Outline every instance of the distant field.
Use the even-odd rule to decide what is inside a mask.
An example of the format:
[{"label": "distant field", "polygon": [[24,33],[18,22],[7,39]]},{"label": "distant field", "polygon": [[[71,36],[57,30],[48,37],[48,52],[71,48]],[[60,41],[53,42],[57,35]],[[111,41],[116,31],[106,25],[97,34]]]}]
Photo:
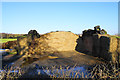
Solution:
[{"label": "distant field", "polygon": [[18,39],[0,39],[0,43],[4,43],[10,41],[14,41]]},{"label": "distant field", "polygon": [[117,38],[120,38],[120,36],[117,36]]},{"label": "distant field", "polygon": [[109,37],[111,37],[120,38],[120,36],[116,35],[109,35]]}]

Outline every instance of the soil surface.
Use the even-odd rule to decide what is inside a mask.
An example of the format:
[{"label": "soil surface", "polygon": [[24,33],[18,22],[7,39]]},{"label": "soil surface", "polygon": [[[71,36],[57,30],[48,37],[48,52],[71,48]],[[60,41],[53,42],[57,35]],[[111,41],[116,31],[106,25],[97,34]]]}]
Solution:
[{"label": "soil surface", "polygon": [[[28,57],[24,56],[26,55],[20,55],[22,56],[18,55],[12,54],[2,56],[2,66],[4,69],[10,67],[20,67],[22,71],[22,73],[21,77],[24,78],[49,78],[50,76],[46,74],[43,70],[44,69],[49,69],[49,70],[53,68],[54,66],[59,69],[61,65],[64,70],[67,66],[72,67],[83,67],[87,69],[88,67],[92,65],[104,63],[100,60],[98,59],[100,58],[95,57],[82,53],[80,53],[76,51],[63,51],[65,52],[60,52],[44,56],[35,55]],[[45,73],[43,75],[43,73],[39,75],[37,71],[39,69],[43,69],[41,70]],[[7,65],[8,67],[5,66]]]},{"label": "soil surface", "polygon": [[[40,38],[37,38],[31,42],[35,42],[31,47],[26,44],[27,42],[26,43],[27,38],[18,40],[20,47],[21,45],[20,49],[22,49],[21,51],[21,55],[17,55],[13,54],[9,55],[4,55],[2,59],[3,65],[3,67],[8,64],[13,63],[12,67],[13,66],[16,66],[24,68],[27,68],[35,66],[36,64],[40,66],[45,66],[50,67],[55,65],[58,66],[72,66],[76,65],[77,66],[90,65],[102,63],[101,62],[98,58],[82,53],[76,51],[77,40],[79,37],[79,36],[71,32],[67,32],[61,31],[59,32],[53,32],[47,33],[43,35],[42,34]],[[26,48],[24,47],[29,47],[29,52]],[[30,55],[30,57],[26,52],[27,52],[27,50]],[[25,51],[25,54],[22,53],[24,53]],[[35,45],[36,43],[36,47]],[[82,45],[81,47],[83,47]],[[33,53],[30,53],[31,52]]]},{"label": "soil surface", "polygon": [[51,55],[47,56],[39,56],[35,55],[37,56],[34,55],[34,57],[30,56],[32,57],[27,57],[20,55],[22,56],[20,56],[13,54],[7,55],[2,57],[2,62],[3,66],[7,65],[11,63],[13,63],[12,67],[13,66],[16,66],[24,68],[34,67],[36,64],[40,66],[45,66],[49,67],[54,66],[61,66],[59,65],[64,66],[74,66],[74,65],[78,66],[89,65],[87,66],[97,64],[99,64],[103,62],[101,61],[96,57],[92,57],[94,56],[87,55],[83,53],[80,53],[76,51],[65,51],[63,52],[55,53]]}]

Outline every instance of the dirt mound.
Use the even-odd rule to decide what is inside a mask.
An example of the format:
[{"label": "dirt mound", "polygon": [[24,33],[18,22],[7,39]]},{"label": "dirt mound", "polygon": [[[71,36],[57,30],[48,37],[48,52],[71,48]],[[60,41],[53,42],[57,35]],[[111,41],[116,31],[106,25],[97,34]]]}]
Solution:
[{"label": "dirt mound", "polygon": [[[62,32],[53,32],[43,35],[44,39],[42,40],[45,40],[46,44],[53,49],[59,51],[66,51],[75,50],[75,47],[77,43],[76,42],[76,41],[78,37],[79,36],[71,32],[64,32],[60,31]],[[41,39],[40,37],[39,39],[36,40],[39,41],[40,43]]]},{"label": "dirt mound", "polygon": [[[23,38],[18,38],[17,41],[17,45],[15,49],[16,49],[19,55],[7,56],[9,57],[5,56],[3,58],[3,65],[14,62],[15,63],[11,66],[17,66],[25,68],[35,67],[33,66],[37,64],[40,66],[48,66],[48,67],[56,65],[58,66],[62,65],[63,66],[71,66],[78,65],[76,66],[88,65],[99,64],[102,62],[96,58],[86,54],[80,53],[76,51],[75,50],[76,47],[78,42],[81,44],[82,41],[80,39],[80,41],[78,40],[79,36],[71,32],[68,32],[60,31],[58,32],[52,32],[41,35],[40,38],[37,38],[31,39],[31,36]],[[79,48],[82,47],[82,46],[83,45],[79,45]]]},{"label": "dirt mound", "polygon": [[2,49],[12,49],[17,45],[17,41],[9,41],[7,42],[2,44]]},{"label": "dirt mound", "polygon": [[58,32],[53,32],[47,33],[43,35],[40,36],[40,38],[36,38],[30,42],[29,41],[29,46],[28,43],[29,39],[27,38],[18,39],[18,46],[19,44],[18,49],[20,54],[24,54],[22,53],[29,54],[42,54],[40,55],[45,54],[52,53],[62,51],[70,51],[75,50],[75,48],[77,44],[76,40],[77,40],[79,36],[71,32],[68,32],[60,31]]}]

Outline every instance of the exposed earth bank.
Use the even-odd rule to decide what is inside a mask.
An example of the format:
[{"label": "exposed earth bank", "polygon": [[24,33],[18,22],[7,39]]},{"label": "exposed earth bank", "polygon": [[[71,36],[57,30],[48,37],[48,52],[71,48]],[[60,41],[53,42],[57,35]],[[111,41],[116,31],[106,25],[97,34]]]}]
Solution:
[{"label": "exposed earth bank", "polygon": [[14,46],[14,47],[17,52],[17,54],[15,54],[7,55],[3,56],[3,65],[5,65],[11,63],[15,63],[11,66],[16,66],[27,69],[31,67],[35,68],[35,66],[36,64],[40,66],[45,66],[50,67],[55,65],[58,66],[72,66],[76,65],[77,66],[90,65],[99,64],[103,62],[101,61],[96,57],[91,56],[83,53],[78,52],[75,50],[78,43],[77,40],[79,37],[79,36],[71,32],[67,32],[61,31],[59,32],[53,32],[42,35],[39,37],[34,38],[35,36],[34,37],[30,36],[28,36],[25,38],[19,38],[17,41],[17,46]]},{"label": "exposed earth bank", "polygon": [[[25,37],[21,37],[16,40],[18,41],[15,41],[15,45],[13,41],[9,47],[13,49],[12,52],[16,51],[18,53],[16,54],[3,55],[2,64],[3,62],[3,68],[4,66],[9,64],[14,67],[15,66],[21,67],[25,72],[30,71],[34,71],[35,68],[36,70],[36,65],[40,67],[48,67],[50,68],[52,66],[69,66],[71,67],[76,65],[77,66],[89,66],[91,65],[105,63],[100,60],[99,56],[95,57],[93,55],[89,55],[84,51],[89,51],[89,52],[93,50],[93,44],[88,42],[90,41],[92,40],[87,38],[81,38],[84,36],[80,36],[75,34],[71,32],[60,31],[47,33],[42,35],[38,35],[40,34],[36,30],[32,30],[30,31],[29,31],[27,36]],[[13,43],[13,46],[11,46],[12,44]],[[87,43],[86,40],[88,41]],[[86,35],[85,37],[87,37]]]},{"label": "exposed earth bank", "polygon": [[[40,67],[48,67],[50,68],[52,66],[71,66],[71,67],[76,65],[77,66],[89,66],[91,65],[105,63],[101,60],[103,59],[108,61],[112,61],[113,63],[120,62],[119,53],[120,55],[120,39],[115,37],[116,36],[111,36],[107,34],[103,34],[106,33],[104,30],[101,31],[98,25],[94,30],[84,30],[82,36],[74,34],[75,33],[70,32],[60,31],[47,33],[42,35],[38,35],[40,34],[35,30],[33,30],[29,31],[27,36],[18,38],[17,41],[13,42],[6,42],[7,46],[4,43],[4,47],[7,47],[9,46],[8,44],[10,44],[10,49],[11,48],[13,49],[12,52],[16,51],[17,53],[18,54],[3,55],[3,60],[2,58],[3,66],[7,65],[11,63],[13,64],[10,66],[16,66],[20,67],[25,70],[28,71],[36,68],[36,65]],[[30,69],[31,68],[33,69]]]}]

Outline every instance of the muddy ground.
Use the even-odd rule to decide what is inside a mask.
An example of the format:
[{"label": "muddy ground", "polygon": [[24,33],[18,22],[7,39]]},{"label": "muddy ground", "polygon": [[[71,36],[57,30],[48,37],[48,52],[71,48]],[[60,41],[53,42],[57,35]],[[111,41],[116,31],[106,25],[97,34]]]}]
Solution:
[{"label": "muddy ground", "polygon": [[27,58],[21,55],[22,56],[18,55],[20,56],[13,54],[2,56],[2,60],[3,68],[6,64],[7,65],[11,63],[15,63],[11,66],[26,67],[31,66],[31,67],[37,64],[40,66],[45,66],[49,67],[54,65],[61,66],[59,65],[66,66],[74,66],[76,63],[76,66],[81,66],[86,65],[90,66],[88,65],[99,64],[103,62],[99,60],[99,58],[84,54],[85,53],[80,53],[76,51],[65,51],[67,52],[62,52],[51,54],[53,55],[45,56],[40,56],[40,58],[37,54],[35,58],[35,54],[34,57],[30,56],[32,57],[27,57]]},{"label": "muddy ground", "polygon": [[[82,66],[89,66],[97,64],[99,64],[103,63],[99,58],[95,57],[82,53],[80,53],[76,51],[64,51],[62,52],[54,53],[47,56],[42,56],[36,55],[29,57],[27,57],[23,55],[23,56],[12,54],[2,56],[2,67],[5,68],[6,68],[6,65],[10,65],[12,67],[19,67],[23,70],[23,74],[22,77],[36,77],[34,76],[40,77],[40,76],[43,77],[43,76],[47,77],[45,76],[50,77],[47,75],[39,75],[37,76],[37,74],[35,74],[38,67],[40,68],[38,69],[45,68],[43,69],[48,68],[49,68],[49,69],[54,66],[56,66],[58,69],[60,66],[64,67],[68,66],[70,67],[77,66],[81,67]],[[28,75],[30,73],[33,75]]]}]

